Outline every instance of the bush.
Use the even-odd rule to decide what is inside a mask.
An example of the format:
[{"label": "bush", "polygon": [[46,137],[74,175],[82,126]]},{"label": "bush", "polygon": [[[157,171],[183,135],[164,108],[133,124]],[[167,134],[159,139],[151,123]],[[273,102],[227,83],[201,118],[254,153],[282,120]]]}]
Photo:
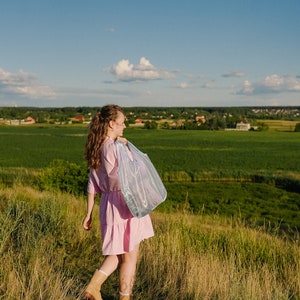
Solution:
[{"label": "bush", "polygon": [[262,122],[263,123],[258,123],[258,131],[265,131],[269,130],[269,127],[266,123]]},{"label": "bush", "polygon": [[146,129],[157,129],[158,125],[157,122],[153,121],[146,121],[144,127]]},{"label": "bush", "polygon": [[77,195],[85,193],[86,191],[88,175],[88,171],[80,166],[74,163],[62,160],[54,160],[45,170],[43,174],[38,177],[38,185],[40,189],[45,190],[59,190],[65,192],[71,193]]},{"label": "bush", "polygon": [[296,132],[300,132],[300,123],[296,123],[295,128],[294,132],[295,131]]}]

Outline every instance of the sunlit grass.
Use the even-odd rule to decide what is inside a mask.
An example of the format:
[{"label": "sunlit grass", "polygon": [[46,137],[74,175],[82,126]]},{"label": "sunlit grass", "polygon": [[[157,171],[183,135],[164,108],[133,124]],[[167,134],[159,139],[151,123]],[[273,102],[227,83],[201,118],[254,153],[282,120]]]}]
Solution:
[{"label": "sunlit grass", "polygon": [[[172,214],[153,212],[152,217],[156,236],[142,243],[135,289],[135,299],[243,299],[300,299],[300,249],[299,240],[284,238],[268,228],[247,228],[241,219],[226,218],[215,215],[209,216],[191,215],[183,206],[181,210]],[[94,212],[94,221],[92,231],[86,232],[82,229],[81,223],[85,210],[85,199],[59,193],[40,192],[30,187],[16,186],[12,188],[3,188],[0,193],[0,299],[79,299],[86,283],[102,259],[97,206]],[[103,299],[113,299],[118,295],[117,272],[103,285]]]}]

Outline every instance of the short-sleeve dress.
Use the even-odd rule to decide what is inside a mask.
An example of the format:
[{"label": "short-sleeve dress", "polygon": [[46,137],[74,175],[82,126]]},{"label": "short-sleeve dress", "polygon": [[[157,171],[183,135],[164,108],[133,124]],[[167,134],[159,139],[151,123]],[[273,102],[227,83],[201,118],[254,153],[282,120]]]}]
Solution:
[{"label": "short-sleeve dress", "polygon": [[145,239],[152,237],[154,234],[152,223],[149,215],[139,218],[133,216],[127,206],[122,195],[120,188],[117,171],[118,165],[116,152],[115,141],[111,138],[107,137],[102,146],[101,157],[101,167],[97,170],[91,168],[87,188],[88,193],[96,194],[101,193],[100,208],[99,216],[100,218],[102,241],[102,251],[103,255],[117,255],[132,251],[136,245]]}]

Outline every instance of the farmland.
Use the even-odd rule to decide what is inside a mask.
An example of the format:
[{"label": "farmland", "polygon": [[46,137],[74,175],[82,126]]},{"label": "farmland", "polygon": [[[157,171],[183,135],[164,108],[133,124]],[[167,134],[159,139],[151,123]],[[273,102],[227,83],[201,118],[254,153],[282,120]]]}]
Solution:
[{"label": "farmland", "polygon": [[[300,172],[299,147],[300,143],[299,134],[291,132],[240,132],[206,131],[146,130],[127,128],[124,135],[139,148],[150,156],[160,173],[183,171],[190,174],[202,173],[207,175],[211,173],[221,175],[250,174],[263,172],[270,173],[287,172],[297,177]],[[42,168],[46,166],[54,159],[68,160],[83,165],[83,154],[87,131],[86,126],[47,126],[43,127],[37,126],[35,127],[0,127],[0,151],[1,155],[0,166],[7,168],[15,167],[36,168]]]},{"label": "farmland", "polygon": [[[125,132],[125,136],[150,157],[166,185],[168,192],[168,200],[162,207],[167,211],[188,204],[190,210],[197,213],[206,213],[210,214],[219,213],[231,216],[237,214],[261,224],[266,220],[270,221],[274,224],[281,223],[282,227],[290,226],[300,228],[300,216],[299,212],[300,202],[299,186],[300,178],[300,156],[299,151],[300,141],[298,133],[277,131],[265,132],[196,131],[157,130],[133,129],[128,127]],[[22,181],[28,180],[32,175],[47,167],[54,160],[58,159],[75,163],[86,169],[83,154],[87,130],[84,124],[74,126],[62,126],[0,127],[0,180],[5,183],[12,182],[18,178]],[[82,191],[86,190],[83,185]]]},{"label": "farmland", "polygon": [[278,120],[257,120],[258,123],[263,123],[267,125],[269,130],[272,131],[294,131],[295,126],[297,123],[297,121],[280,120],[280,119]]}]

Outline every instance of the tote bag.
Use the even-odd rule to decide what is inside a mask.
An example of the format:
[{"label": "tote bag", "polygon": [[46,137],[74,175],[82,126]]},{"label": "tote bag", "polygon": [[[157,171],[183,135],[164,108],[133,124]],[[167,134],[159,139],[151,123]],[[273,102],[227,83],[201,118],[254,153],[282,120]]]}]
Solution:
[{"label": "tote bag", "polygon": [[118,175],[122,194],[127,205],[133,216],[140,218],[148,214],[167,198],[167,192],[156,170],[147,154],[142,152],[138,149],[130,142],[126,145],[118,140],[115,142],[116,146],[116,150],[118,161]]}]

